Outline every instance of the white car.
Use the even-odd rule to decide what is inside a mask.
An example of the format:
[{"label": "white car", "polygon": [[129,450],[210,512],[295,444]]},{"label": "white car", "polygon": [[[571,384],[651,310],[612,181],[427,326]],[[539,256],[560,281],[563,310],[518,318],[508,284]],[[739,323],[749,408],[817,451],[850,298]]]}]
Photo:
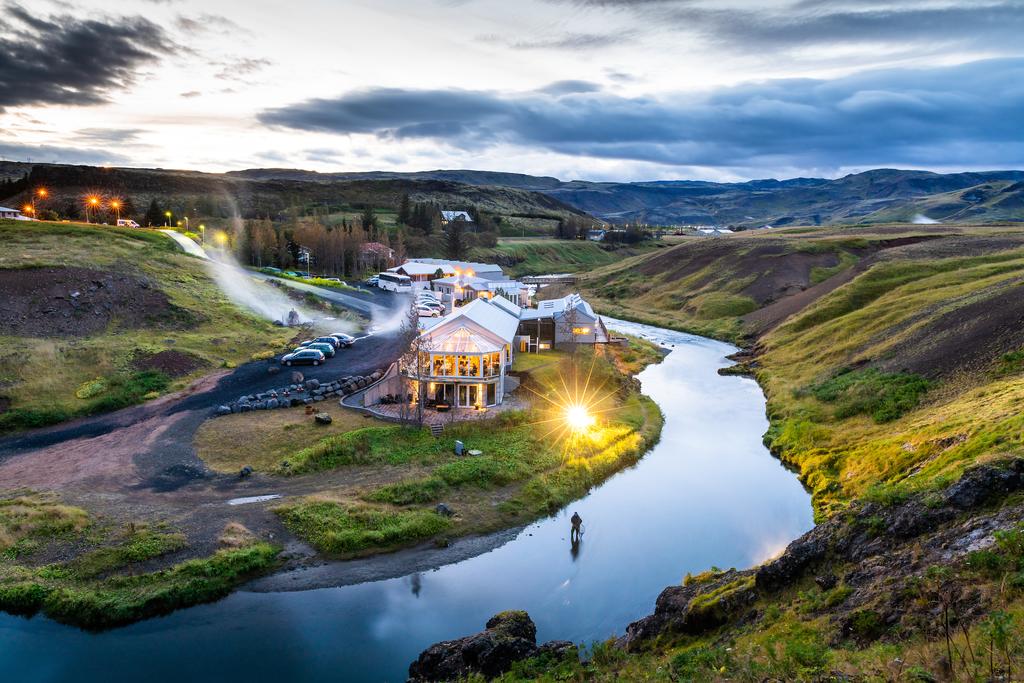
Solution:
[{"label": "white car", "polygon": [[415,307],[419,317],[438,317],[441,315],[440,311],[432,307],[427,306],[423,305],[418,305]]}]

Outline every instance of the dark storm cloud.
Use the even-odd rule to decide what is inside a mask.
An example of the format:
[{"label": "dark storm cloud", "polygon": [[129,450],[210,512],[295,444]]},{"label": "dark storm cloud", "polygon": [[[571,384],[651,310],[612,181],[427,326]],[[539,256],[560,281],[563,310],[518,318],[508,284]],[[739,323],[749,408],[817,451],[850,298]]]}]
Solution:
[{"label": "dark storm cloud", "polygon": [[980,61],[952,67],[871,71],[832,80],[786,79],[720,89],[700,98],[683,93],[656,97],[623,97],[595,90],[554,94],[541,91],[508,94],[489,91],[373,89],[354,92],[332,99],[315,99],[263,112],[258,118],[267,125],[340,134],[365,133],[388,139],[430,138],[469,150],[505,143],[562,153],[680,165],[727,166],[829,166],[863,164],[1018,164],[1024,153],[1018,122],[1024,119],[1024,59]]},{"label": "dark storm cloud", "polygon": [[67,15],[44,18],[30,13],[18,4],[4,6],[4,18],[0,20],[0,111],[9,106],[46,104],[89,105],[107,102],[111,92],[132,82],[140,68],[157,61],[159,51],[169,48],[172,44],[159,26],[142,17],[122,17],[114,19],[81,19]]}]

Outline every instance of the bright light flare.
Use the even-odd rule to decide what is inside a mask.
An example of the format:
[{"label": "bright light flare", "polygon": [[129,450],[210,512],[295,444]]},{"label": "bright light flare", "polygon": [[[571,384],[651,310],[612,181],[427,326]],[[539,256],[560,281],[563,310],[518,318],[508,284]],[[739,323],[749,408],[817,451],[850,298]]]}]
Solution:
[{"label": "bright light flare", "polygon": [[570,429],[577,433],[586,431],[595,424],[595,417],[591,415],[585,406],[579,405],[570,405],[565,412],[565,420]]}]

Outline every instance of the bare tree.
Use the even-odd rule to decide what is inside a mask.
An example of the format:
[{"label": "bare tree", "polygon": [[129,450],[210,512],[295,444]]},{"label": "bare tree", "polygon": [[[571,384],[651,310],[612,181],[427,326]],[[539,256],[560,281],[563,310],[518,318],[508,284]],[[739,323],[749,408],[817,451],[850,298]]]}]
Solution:
[{"label": "bare tree", "polygon": [[400,397],[401,412],[403,421],[412,420],[419,426],[423,426],[424,404],[428,394],[428,383],[422,379],[430,375],[430,358],[433,345],[419,330],[419,317],[414,305],[410,305],[409,311],[400,329],[400,337],[406,349],[399,361],[399,366],[403,374],[411,374],[416,380],[415,413],[410,416],[408,399],[412,392]]}]

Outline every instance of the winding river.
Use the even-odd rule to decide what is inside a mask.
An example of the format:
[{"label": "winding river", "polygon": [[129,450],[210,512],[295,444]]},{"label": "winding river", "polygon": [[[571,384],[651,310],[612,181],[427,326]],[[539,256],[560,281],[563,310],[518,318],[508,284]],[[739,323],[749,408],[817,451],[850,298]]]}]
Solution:
[{"label": "winding river", "polygon": [[[5,681],[154,682],[191,680],[370,681],[404,681],[408,665],[429,643],[477,632],[492,614],[509,608],[527,609],[538,625],[538,640],[568,639],[587,644],[622,632],[629,622],[650,613],[659,592],[688,573],[715,567],[747,567],[771,556],[813,525],[809,496],[794,476],[767,452],[760,440],[767,427],[763,394],[753,380],[716,374],[734,347],[700,337],[627,322],[607,321],[610,328],[645,336],[671,349],[665,361],[642,372],[643,390],[660,404],[666,418],[661,442],[634,467],[620,473],[559,514],[529,526],[498,548],[436,569],[396,578],[328,588],[287,592],[240,591],[223,600],[101,634],[90,634],[38,617],[26,619],[0,614],[0,671]],[[567,531],[572,510],[583,516],[586,532],[578,553],[571,552]]]}]

